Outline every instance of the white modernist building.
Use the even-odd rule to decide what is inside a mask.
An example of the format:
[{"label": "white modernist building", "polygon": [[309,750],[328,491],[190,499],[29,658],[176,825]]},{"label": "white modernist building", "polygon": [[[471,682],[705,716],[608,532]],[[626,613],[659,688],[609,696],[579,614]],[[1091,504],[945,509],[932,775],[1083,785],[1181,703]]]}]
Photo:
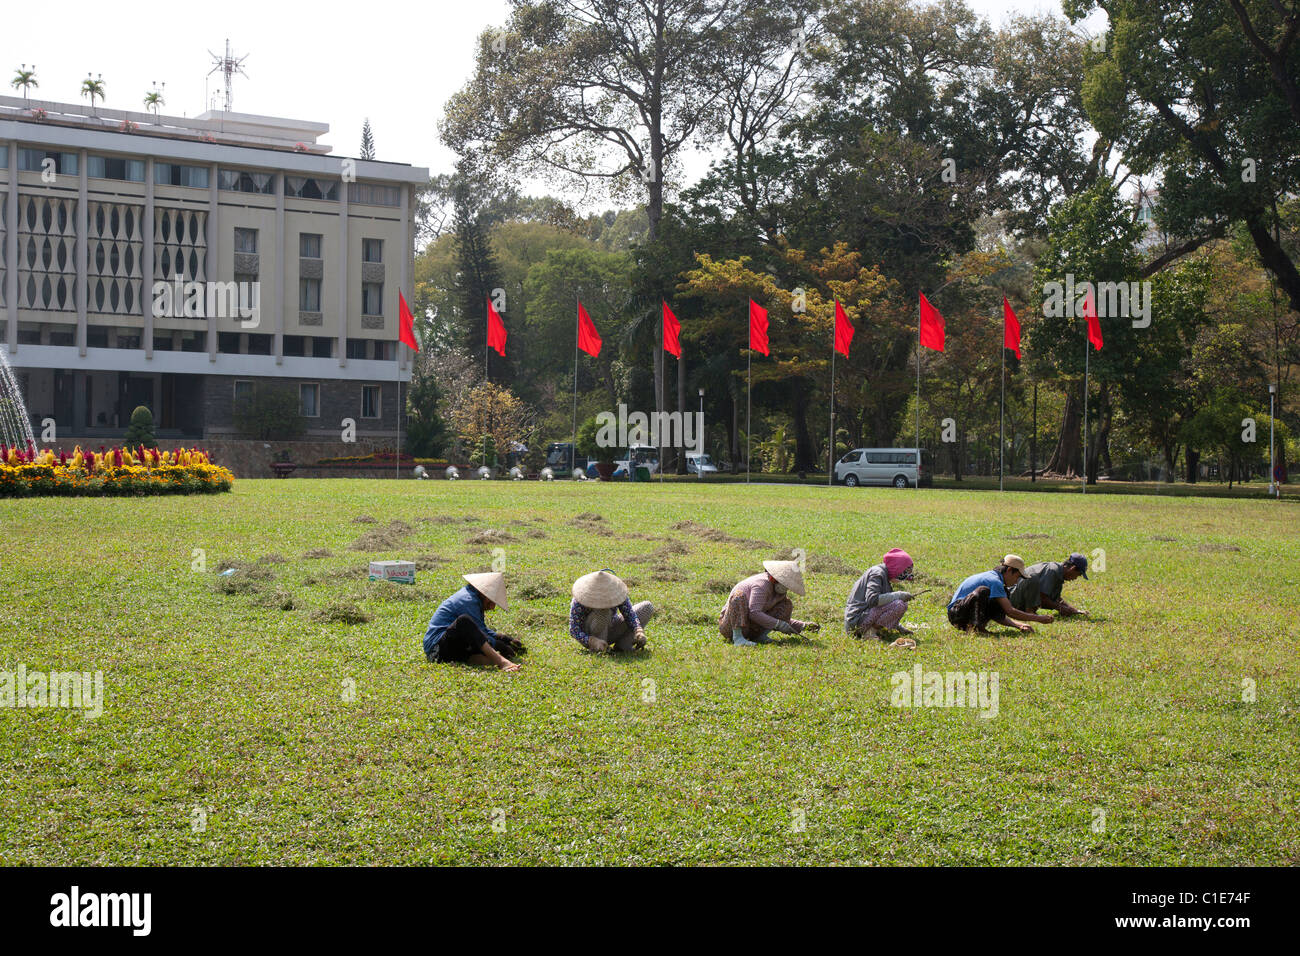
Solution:
[{"label": "white modernist building", "polygon": [[290,391],[308,424],[307,435],[339,437],[343,419],[353,419],[358,437],[384,439],[398,432],[397,384],[410,378],[410,350],[397,347],[399,290],[412,297],[415,191],[428,180],[428,170],[401,164],[336,157],[317,139],[329,130],[324,124],[212,111],[191,119],[0,97],[0,345],[15,371],[38,437],[53,418],[59,444],[78,438],[120,439],[132,409],[141,404],[152,409],[160,438],[218,438],[235,434],[235,406],[265,388]]}]

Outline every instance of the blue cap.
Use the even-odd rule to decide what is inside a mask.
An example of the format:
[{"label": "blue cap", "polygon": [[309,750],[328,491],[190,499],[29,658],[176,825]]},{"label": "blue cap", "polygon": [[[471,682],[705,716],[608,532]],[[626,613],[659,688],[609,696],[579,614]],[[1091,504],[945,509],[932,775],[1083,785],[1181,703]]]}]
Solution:
[{"label": "blue cap", "polygon": [[1086,580],[1087,578],[1088,559],[1083,554],[1077,553],[1072,553],[1063,564],[1075,567]]}]

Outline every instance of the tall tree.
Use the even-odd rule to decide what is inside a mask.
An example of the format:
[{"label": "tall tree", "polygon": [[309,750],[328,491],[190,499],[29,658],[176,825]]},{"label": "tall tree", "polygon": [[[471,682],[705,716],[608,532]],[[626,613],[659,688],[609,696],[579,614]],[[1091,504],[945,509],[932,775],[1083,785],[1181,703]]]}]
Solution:
[{"label": "tall tree", "polygon": [[360,158],[366,160],[375,160],[375,147],[372,130],[368,117],[364,119],[361,140]]}]

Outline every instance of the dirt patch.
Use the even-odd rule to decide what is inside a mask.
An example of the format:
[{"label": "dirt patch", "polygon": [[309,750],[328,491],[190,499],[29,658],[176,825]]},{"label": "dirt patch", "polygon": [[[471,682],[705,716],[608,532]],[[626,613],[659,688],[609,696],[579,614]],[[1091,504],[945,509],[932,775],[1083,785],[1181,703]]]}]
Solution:
[{"label": "dirt patch", "polygon": [[386,527],[365,532],[349,546],[349,550],[367,552],[391,551],[400,547],[403,539],[411,534],[413,530],[409,524],[399,520],[394,520]]},{"label": "dirt patch", "polygon": [[603,515],[593,512],[584,512],[575,516],[572,520],[574,522],[582,521],[601,522],[608,520]]},{"label": "dirt patch", "polygon": [[257,563],[262,565],[271,564],[286,564],[288,559],[278,553],[270,553],[264,555],[259,558]]},{"label": "dirt patch", "polygon": [[560,589],[544,578],[531,578],[526,580],[515,589],[516,593],[525,600],[540,600],[555,596],[561,593]]},{"label": "dirt patch", "polygon": [[746,547],[767,549],[775,547],[771,542],[761,540],[738,537],[692,520],[687,520],[672,525],[672,530],[683,532],[702,539],[719,543],[732,544]]},{"label": "dirt patch", "polygon": [[729,595],[734,585],[732,582],[727,581],[720,579],[711,579],[702,586],[700,590],[705,593],[724,595]]},{"label": "dirt patch", "polygon": [[352,624],[365,623],[371,620],[371,616],[350,601],[338,599],[330,602],[312,613],[312,618],[317,621],[330,623],[337,622]]},{"label": "dirt patch", "polygon": [[254,603],[260,606],[286,612],[294,610],[295,602],[293,595],[287,591],[279,589],[261,594],[254,599]]},{"label": "dirt patch", "polygon": [[667,565],[657,565],[651,569],[651,579],[657,583],[676,583],[688,580],[689,576],[684,572],[674,567]]},{"label": "dirt patch", "polygon": [[1198,551],[1205,553],[1234,552],[1239,552],[1243,549],[1235,545],[1220,543],[1205,543],[1198,546]]},{"label": "dirt patch", "polygon": [[367,599],[386,601],[410,602],[422,600],[424,596],[412,585],[378,580],[368,582],[363,596]]},{"label": "dirt patch", "polygon": [[353,523],[366,524],[376,524],[378,520],[368,514],[364,514],[354,517],[352,520]]},{"label": "dirt patch", "polygon": [[502,530],[489,528],[466,537],[465,543],[470,546],[495,545],[512,542],[518,539],[512,534]]},{"label": "dirt patch", "polygon": [[525,537],[531,539],[544,539],[548,537],[548,535],[544,530],[533,528],[525,532]]},{"label": "dirt patch", "polygon": [[325,548],[316,548],[305,552],[302,557],[305,559],[320,559],[333,557],[332,552]]}]

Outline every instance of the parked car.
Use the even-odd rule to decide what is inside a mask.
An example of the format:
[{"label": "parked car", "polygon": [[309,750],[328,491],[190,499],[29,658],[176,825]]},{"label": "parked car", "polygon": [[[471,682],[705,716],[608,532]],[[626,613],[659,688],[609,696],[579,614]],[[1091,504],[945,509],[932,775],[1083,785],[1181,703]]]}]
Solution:
[{"label": "parked car", "polygon": [[551,468],[556,478],[569,478],[574,468],[588,470],[588,457],[573,454],[573,446],[571,442],[552,442],[547,447],[546,466]]},{"label": "parked car", "polygon": [[707,454],[691,453],[686,454],[686,464],[687,472],[691,474],[701,474],[705,475],[718,472],[718,468],[712,461],[711,457]]},{"label": "parked car", "polygon": [[850,451],[835,464],[834,480],[850,487],[860,485],[890,485],[901,488],[932,484],[929,452],[914,448],[861,448]]}]

